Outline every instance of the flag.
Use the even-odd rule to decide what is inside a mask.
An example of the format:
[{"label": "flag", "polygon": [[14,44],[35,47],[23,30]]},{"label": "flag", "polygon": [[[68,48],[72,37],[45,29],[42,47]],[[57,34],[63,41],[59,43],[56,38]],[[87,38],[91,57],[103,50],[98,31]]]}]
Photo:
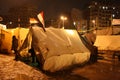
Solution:
[{"label": "flag", "polygon": [[37,15],[37,16],[39,20],[42,24],[45,29],[44,19],[44,15],[43,11],[41,12]]}]

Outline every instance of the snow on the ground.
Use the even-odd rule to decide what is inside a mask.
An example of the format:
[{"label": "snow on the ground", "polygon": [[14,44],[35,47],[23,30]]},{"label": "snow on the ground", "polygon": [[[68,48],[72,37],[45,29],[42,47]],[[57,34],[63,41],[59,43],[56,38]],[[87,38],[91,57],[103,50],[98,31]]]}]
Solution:
[{"label": "snow on the ground", "polygon": [[43,73],[39,71],[32,67],[27,65],[24,63],[20,61],[18,61],[12,60],[15,58],[11,56],[1,55],[0,53],[0,80],[45,80],[48,78],[43,74],[41,74]]}]

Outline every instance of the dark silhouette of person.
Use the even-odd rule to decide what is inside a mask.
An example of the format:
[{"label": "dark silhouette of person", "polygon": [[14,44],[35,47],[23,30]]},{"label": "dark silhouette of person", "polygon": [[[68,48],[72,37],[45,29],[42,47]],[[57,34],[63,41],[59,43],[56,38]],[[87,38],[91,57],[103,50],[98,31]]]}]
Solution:
[{"label": "dark silhouette of person", "polygon": [[14,37],[13,35],[12,40],[12,49],[10,50],[14,50],[15,58],[14,60],[18,60],[18,50],[17,52],[18,44],[18,40],[15,35]]},{"label": "dark silhouette of person", "polygon": [[[43,58],[41,54],[37,55],[36,54],[34,49],[32,45],[31,50],[30,48],[28,52],[31,53],[32,61],[32,63],[37,63],[37,65],[42,71],[43,62],[42,58],[43,60]],[[38,55],[39,59],[37,57]]]},{"label": "dark silhouette of person", "polygon": [[31,50],[30,48],[28,52],[31,53],[32,61],[33,64],[35,61],[35,56],[36,58],[35,53],[33,46],[32,48],[31,46]]}]

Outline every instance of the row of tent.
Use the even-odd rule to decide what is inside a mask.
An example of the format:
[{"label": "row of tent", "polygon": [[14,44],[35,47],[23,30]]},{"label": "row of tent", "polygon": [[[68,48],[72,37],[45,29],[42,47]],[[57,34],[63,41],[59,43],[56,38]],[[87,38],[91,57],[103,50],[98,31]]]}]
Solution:
[{"label": "row of tent", "polygon": [[[115,50],[116,48],[116,51],[119,47],[119,35],[111,35],[112,33],[112,29],[110,29],[106,28],[108,29],[97,30],[96,33],[97,31],[96,35],[97,33],[96,37],[97,36],[96,38],[95,35],[91,34],[93,35],[89,34],[85,34],[85,35],[87,38],[88,42],[92,43],[91,42],[91,41],[95,42],[94,46],[97,46],[99,50],[109,50],[107,49],[111,50]],[[0,50],[7,50],[5,51],[11,53],[12,38],[13,35],[14,37],[14,35],[18,38],[19,42],[19,48],[21,47],[29,31],[29,28],[22,28],[18,27],[18,28],[11,29],[7,29],[3,30],[5,29],[0,29]],[[119,29],[115,28],[114,27],[114,32],[116,32],[116,34],[119,33]],[[105,34],[109,32],[111,34]],[[113,45],[114,47],[114,48],[112,47]]]},{"label": "row of tent", "polygon": [[[114,50],[112,51],[120,50],[120,45],[119,47],[120,39],[119,41],[120,36],[118,35],[97,35],[97,37],[95,37],[95,35],[88,33],[90,34],[85,34],[85,36],[84,37],[79,34],[76,30],[65,29],[51,28],[53,27],[47,28],[45,28],[46,32],[40,27],[36,26],[32,26],[31,28],[20,28],[20,27],[12,29],[4,29],[6,30],[1,29],[0,32],[1,33],[0,38],[0,50],[5,52],[12,53],[11,49],[12,43],[12,36],[14,36],[14,35],[18,38],[19,44],[18,50],[19,50],[21,56],[25,56],[29,54],[28,50],[32,48],[30,47],[33,47],[35,51],[37,59],[39,60],[39,62],[43,63],[43,64],[42,68],[47,71],[54,72],[65,68],[75,64],[82,64],[88,62],[90,59],[91,54],[95,52],[94,51],[90,44],[91,44],[99,48],[97,49],[100,50]],[[96,43],[92,44],[92,42],[90,41],[94,41]]]},{"label": "row of tent", "polygon": [[[119,42],[120,44],[120,36],[118,35],[97,35],[97,36],[91,32],[90,34],[90,32],[83,35],[80,35],[76,30],[64,29],[50,28],[46,28],[46,32],[41,28],[37,26],[34,26],[30,28],[25,40],[20,49],[21,53],[27,50],[32,46],[35,50],[37,58],[38,58],[39,62],[43,63],[42,68],[47,71],[54,72],[63,69],[72,65],[78,64],[82,64],[88,62],[91,58],[95,58],[91,60],[93,60],[97,58],[97,49],[100,50],[104,50],[119,51],[120,49]],[[93,57],[90,56],[93,55]]]},{"label": "row of tent", "polygon": [[[36,26],[32,26],[31,28],[19,28],[11,29],[1,30],[1,34],[2,34],[0,37],[2,41],[2,44],[1,49],[3,50],[7,50],[7,52],[11,53],[12,37],[14,34],[18,39],[19,43],[19,47],[18,49],[20,53],[21,56],[25,56],[29,54],[28,50],[32,47],[34,48],[36,55],[37,58],[39,62],[43,63],[42,68],[47,71],[54,72],[68,67],[72,65],[78,64],[82,64],[87,62],[90,60],[91,54],[95,53],[94,52],[93,48],[91,48],[91,45],[95,45],[94,46],[98,47],[98,50],[109,50],[116,51],[120,50],[120,45],[119,47],[120,39],[119,41],[120,37],[119,35],[97,35],[95,38],[95,35],[88,33],[90,34],[85,34],[84,36],[80,35],[76,30],[66,29],[61,29],[49,27],[50,28],[45,28],[46,32],[40,27]],[[94,41],[95,42],[94,44],[90,41]],[[88,44],[92,44],[90,45]]]},{"label": "row of tent", "polygon": [[43,63],[42,68],[47,71],[54,72],[68,67],[72,65],[78,64],[82,64],[87,62],[89,61],[91,52],[90,51],[84,44],[80,36],[76,30],[65,29],[49,28],[44,28],[46,29],[46,33],[41,27],[35,26],[30,27],[32,28],[27,29],[23,28],[19,28],[11,29],[1,30],[2,32],[0,33],[4,35],[1,37],[2,43],[1,50],[7,50],[10,54],[12,51],[11,52],[12,40],[12,36],[14,36],[15,35],[18,39],[19,43],[19,47],[18,49],[21,56],[25,56],[30,53],[27,51],[32,47],[34,48],[36,55],[37,58],[39,62]]},{"label": "row of tent", "polygon": [[23,28],[15,28],[13,29],[0,29],[0,50],[1,52],[12,53],[11,47],[12,45],[12,37],[15,36],[16,36],[19,41],[19,49],[20,47],[24,41],[25,38],[28,33],[29,29]]}]

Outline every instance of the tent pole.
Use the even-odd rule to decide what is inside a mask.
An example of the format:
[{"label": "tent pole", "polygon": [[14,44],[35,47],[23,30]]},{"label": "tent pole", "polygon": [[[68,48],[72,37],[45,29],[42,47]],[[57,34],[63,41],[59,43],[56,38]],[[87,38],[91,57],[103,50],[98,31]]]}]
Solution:
[{"label": "tent pole", "polygon": [[[42,26],[42,27],[44,31],[45,32],[46,32],[45,25]],[[38,19],[39,23],[42,23],[39,21]]]}]

